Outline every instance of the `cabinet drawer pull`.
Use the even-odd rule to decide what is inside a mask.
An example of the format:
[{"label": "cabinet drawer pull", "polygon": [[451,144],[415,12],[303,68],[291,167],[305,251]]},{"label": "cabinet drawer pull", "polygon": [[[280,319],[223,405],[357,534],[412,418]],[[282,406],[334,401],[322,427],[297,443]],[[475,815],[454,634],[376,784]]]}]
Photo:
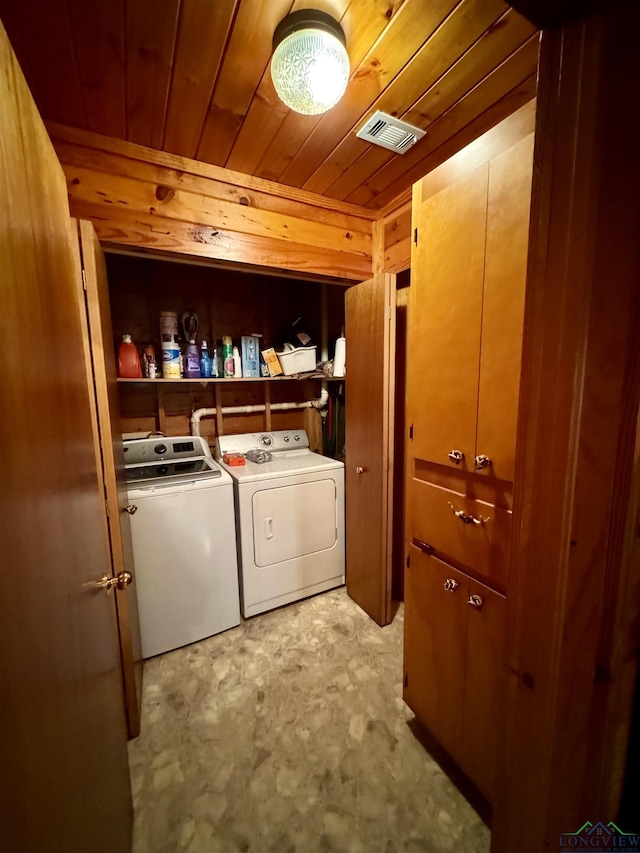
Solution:
[{"label": "cabinet drawer pull", "polygon": [[137,512],[138,508],[136,504],[132,504],[125,507],[124,511],[131,515],[133,515]]},{"label": "cabinet drawer pull", "polygon": [[452,592],[455,591],[459,584],[455,579],[451,578],[447,578],[444,583],[444,590]]},{"label": "cabinet drawer pull", "polygon": [[493,464],[491,458],[484,454],[480,454],[475,457],[475,469],[484,469],[489,467]]},{"label": "cabinet drawer pull", "polygon": [[481,525],[489,521],[490,518],[477,517],[466,513],[462,510],[456,510],[452,503],[448,501],[448,504],[455,516],[461,520],[465,524]]},{"label": "cabinet drawer pull", "polygon": [[451,450],[448,454],[449,459],[455,464],[458,465],[463,461],[465,457],[463,452],[459,450]]},{"label": "cabinet drawer pull", "polygon": [[472,594],[469,598],[467,603],[471,606],[481,609],[483,604],[483,596],[476,594]]},{"label": "cabinet drawer pull", "polygon": [[435,549],[430,545],[422,540],[416,539],[415,538],[412,540],[412,544],[428,555],[432,555]]}]

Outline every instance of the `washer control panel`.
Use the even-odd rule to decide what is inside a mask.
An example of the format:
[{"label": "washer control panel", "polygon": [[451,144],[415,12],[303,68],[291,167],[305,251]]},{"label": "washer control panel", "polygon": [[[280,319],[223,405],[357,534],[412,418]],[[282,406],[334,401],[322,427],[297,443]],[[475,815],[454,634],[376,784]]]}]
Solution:
[{"label": "washer control panel", "polygon": [[190,459],[196,457],[211,456],[208,444],[202,436],[185,436],[183,437],[155,437],[139,439],[128,439],[123,442],[125,466],[153,462]]},{"label": "washer control panel", "polygon": [[217,459],[227,453],[238,453],[245,454],[250,450],[258,449],[268,450],[272,453],[308,450],[309,446],[309,441],[305,430],[283,430],[270,432],[225,436],[221,436],[217,441],[216,450]]}]

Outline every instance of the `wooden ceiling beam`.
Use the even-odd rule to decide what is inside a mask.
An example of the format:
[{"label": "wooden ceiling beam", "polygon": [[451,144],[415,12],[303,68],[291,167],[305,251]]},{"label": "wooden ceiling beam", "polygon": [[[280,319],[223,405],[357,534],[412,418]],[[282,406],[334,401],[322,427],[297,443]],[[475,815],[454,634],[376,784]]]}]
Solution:
[{"label": "wooden ceiling beam", "polygon": [[332,211],[365,219],[370,221],[377,218],[376,212],[360,206],[327,198],[321,195],[243,174],[217,166],[170,153],[142,146],[129,142],[58,124],[54,122],[48,122],[46,126],[54,144],[60,141],[98,152],[103,152],[165,168],[176,176],[185,174],[212,180],[234,187],[308,205],[328,211]]}]

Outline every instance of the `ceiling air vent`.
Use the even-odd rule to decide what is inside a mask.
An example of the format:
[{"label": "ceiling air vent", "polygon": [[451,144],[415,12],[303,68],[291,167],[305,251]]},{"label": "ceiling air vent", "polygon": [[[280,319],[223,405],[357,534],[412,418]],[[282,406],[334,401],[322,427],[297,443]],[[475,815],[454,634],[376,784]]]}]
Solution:
[{"label": "ceiling air vent", "polygon": [[358,137],[397,153],[402,154],[410,148],[418,141],[424,137],[426,132],[414,126],[399,120],[381,111],[377,111],[356,134]]}]

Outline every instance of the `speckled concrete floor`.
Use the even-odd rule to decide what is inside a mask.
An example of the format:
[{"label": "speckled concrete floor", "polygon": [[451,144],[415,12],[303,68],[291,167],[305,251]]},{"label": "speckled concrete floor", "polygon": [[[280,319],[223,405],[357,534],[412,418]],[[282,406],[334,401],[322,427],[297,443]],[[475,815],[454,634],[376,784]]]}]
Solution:
[{"label": "speckled concrete floor", "polygon": [[224,634],[149,661],[145,668],[142,733],[129,747],[135,808],[134,853],[161,853],[184,850],[194,853],[311,853],[327,851],[350,853],[431,853],[450,850],[459,853],[487,853],[489,846],[489,830],[412,734],[407,723],[413,716],[401,699],[402,611],[388,628],[380,629],[339,589],[258,617]]}]

